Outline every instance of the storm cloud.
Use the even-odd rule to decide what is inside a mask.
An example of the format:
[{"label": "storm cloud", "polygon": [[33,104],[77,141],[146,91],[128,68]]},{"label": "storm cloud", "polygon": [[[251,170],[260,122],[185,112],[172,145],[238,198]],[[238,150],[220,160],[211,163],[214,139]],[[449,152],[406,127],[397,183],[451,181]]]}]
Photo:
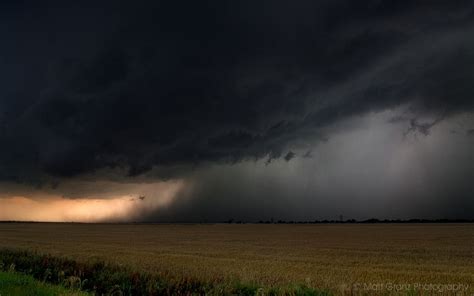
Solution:
[{"label": "storm cloud", "polygon": [[[0,178],[3,182],[55,188],[71,179],[145,183],[174,179],[186,179],[189,185],[161,217],[177,220],[223,219],[225,215],[249,219],[261,216],[265,201],[295,209],[279,216],[308,218],[300,209],[306,204],[325,209],[318,216],[337,212],[338,205],[345,202],[352,192],[339,190],[340,183],[353,183],[370,197],[361,204],[377,200],[381,204],[391,204],[379,196],[422,196],[423,203],[436,200],[436,206],[426,210],[428,216],[467,216],[467,212],[457,213],[460,207],[472,206],[472,187],[464,176],[473,176],[473,153],[465,146],[472,144],[474,93],[474,1],[352,1],[177,1],[131,2],[114,1],[69,3],[58,1],[2,1],[0,17],[0,29],[5,40],[1,49],[0,128]],[[433,164],[427,182],[416,186],[384,174],[388,187],[374,189],[367,183],[381,172],[374,171],[361,176],[349,172],[388,159],[386,154],[374,155],[383,143],[388,148],[405,147],[412,137],[420,137],[420,141],[435,141],[465,158],[442,157],[441,149],[403,168],[402,175],[423,161]],[[315,175],[324,189],[309,188],[302,191],[301,175],[306,173],[303,162],[335,172],[346,172],[347,179],[320,181],[328,177],[322,172]],[[254,182],[263,182],[287,166],[293,168],[268,189],[240,181],[252,174],[245,169],[257,165],[262,172]],[[370,145],[358,146],[362,130],[378,131],[381,136]],[[346,166],[341,164],[344,155],[357,155],[358,148],[368,152],[367,158]],[[221,215],[211,211],[219,203],[243,205]],[[449,204],[445,196],[457,195],[450,213],[437,211]],[[432,131],[443,124],[458,132],[447,135]],[[444,189],[433,195],[431,182],[441,182]],[[352,213],[359,217],[369,216],[382,210],[372,208],[372,212]],[[399,210],[399,217],[424,213]],[[345,134],[344,148],[333,143]],[[154,219],[156,213],[147,213],[143,219]],[[382,131],[397,130],[389,138]],[[291,195],[302,198],[286,202]]]}]

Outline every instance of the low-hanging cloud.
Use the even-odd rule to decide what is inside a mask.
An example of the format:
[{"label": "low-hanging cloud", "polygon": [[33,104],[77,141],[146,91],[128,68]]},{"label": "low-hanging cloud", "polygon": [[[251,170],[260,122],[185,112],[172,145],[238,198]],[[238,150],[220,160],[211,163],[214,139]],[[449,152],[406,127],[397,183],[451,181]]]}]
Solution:
[{"label": "low-hanging cloud", "polygon": [[445,218],[449,219],[460,218],[471,219],[474,208],[474,187],[471,181],[474,176],[474,165],[471,148],[474,144],[474,139],[450,133],[459,123],[467,120],[463,115],[436,125],[429,136],[419,133],[402,134],[410,125],[406,123],[395,124],[386,122],[391,112],[385,112],[380,114],[371,114],[359,119],[352,119],[345,123],[355,126],[350,130],[340,130],[327,142],[318,144],[317,150],[313,152],[311,157],[295,157],[292,161],[276,160],[271,163],[246,161],[232,166],[222,165],[207,166],[189,176],[189,186],[178,194],[167,207],[158,209],[150,215],[142,215],[143,221],[179,221],[183,222],[230,221],[292,221],[337,220],[341,214],[346,219],[360,219],[379,218],[400,219],[421,218],[432,219]]},{"label": "low-hanging cloud", "polygon": [[[467,117],[443,145],[448,145],[451,151],[464,151],[472,128],[474,60],[474,21],[472,0],[449,3],[445,1],[302,1],[290,4],[286,1],[224,1],[190,2],[185,5],[160,1],[138,5],[109,1],[100,4],[86,1],[68,7],[55,0],[28,7],[8,1],[4,3],[1,31],[7,41],[0,51],[3,57],[0,75],[4,85],[0,90],[0,179],[6,183],[25,184],[32,189],[45,186],[56,190],[72,179],[137,183],[174,179],[185,179],[208,189],[192,190],[186,186],[186,192],[207,198],[209,189],[229,197],[234,184],[231,177],[240,167],[262,162],[268,175],[279,165],[294,166],[303,161],[324,161],[324,157],[316,157],[342,133],[362,127],[351,119],[396,110],[381,127],[405,125],[399,132],[402,137],[448,138],[432,131],[438,126],[461,116]],[[257,208],[240,210],[249,213],[265,206],[262,201],[274,195],[277,205],[282,199],[271,189],[261,190],[237,190],[232,200],[253,199]],[[468,164],[437,155],[426,161],[471,172]],[[225,187],[213,188],[213,180],[204,177],[213,166],[222,167]],[[312,188],[307,192],[315,192],[335,203],[342,192]],[[340,166],[337,158],[329,158],[328,170],[351,171],[352,167]],[[288,188],[301,183],[289,176],[274,186]],[[368,188],[372,175],[354,176],[353,181]],[[408,185],[398,183],[398,194],[417,195]],[[451,189],[457,181],[448,178],[442,183]],[[291,175],[300,175],[303,169],[297,165]],[[376,151],[378,147],[364,146],[365,151]],[[365,165],[363,161],[352,164],[358,169]],[[195,197],[201,205],[211,202]],[[334,153],[344,151],[343,147],[334,147]],[[392,139],[379,136],[386,143],[392,143]],[[461,193],[469,197],[469,187]],[[432,170],[443,170],[441,165]],[[355,143],[359,140],[348,135]]]}]

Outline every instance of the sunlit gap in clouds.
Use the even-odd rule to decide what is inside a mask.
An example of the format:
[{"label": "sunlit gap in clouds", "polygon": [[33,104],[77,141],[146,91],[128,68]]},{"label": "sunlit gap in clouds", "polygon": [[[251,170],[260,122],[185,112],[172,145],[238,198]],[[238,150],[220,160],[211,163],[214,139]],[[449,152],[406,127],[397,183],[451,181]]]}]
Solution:
[{"label": "sunlit gap in clouds", "polygon": [[43,192],[32,192],[28,194],[14,194],[9,196],[4,194],[0,195],[0,220],[7,221],[33,221],[56,222],[134,222],[140,215],[167,205],[171,203],[180,189],[184,187],[184,182],[179,180],[165,182],[129,184],[107,182],[109,188],[102,188],[101,190],[110,190],[110,197],[101,193],[96,195],[92,193],[73,198],[62,197],[59,193]]}]

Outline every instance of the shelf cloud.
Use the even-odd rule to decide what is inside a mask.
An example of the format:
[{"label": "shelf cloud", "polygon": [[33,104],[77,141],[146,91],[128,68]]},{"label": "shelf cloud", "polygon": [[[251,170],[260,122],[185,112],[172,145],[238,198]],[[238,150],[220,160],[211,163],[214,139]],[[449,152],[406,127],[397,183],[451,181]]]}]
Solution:
[{"label": "shelf cloud", "polygon": [[[474,18],[472,1],[297,1],[230,1],[127,3],[119,1],[83,1],[69,6],[57,0],[31,4],[7,0],[0,4],[0,30],[5,41],[1,49],[0,128],[0,180],[3,184],[0,203],[7,205],[14,196],[45,201],[50,194],[60,197],[69,194],[85,200],[110,198],[103,191],[118,199],[117,187],[182,182],[172,201],[149,212],[133,208],[110,220],[214,221],[233,218],[256,220],[266,216],[297,220],[336,216],[344,212],[353,217],[454,217],[472,218],[474,162],[473,156],[474,99]],[[136,188],[126,193],[139,197],[143,190]],[[143,203],[153,202],[156,193],[143,199]],[[0,219],[16,219],[3,214]]]}]

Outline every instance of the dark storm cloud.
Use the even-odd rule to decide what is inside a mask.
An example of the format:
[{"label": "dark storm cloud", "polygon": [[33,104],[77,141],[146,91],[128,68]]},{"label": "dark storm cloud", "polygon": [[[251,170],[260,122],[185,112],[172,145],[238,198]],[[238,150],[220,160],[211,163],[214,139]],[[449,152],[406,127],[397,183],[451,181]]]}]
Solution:
[{"label": "dark storm cloud", "polygon": [[[372,218],[409,219],[414,217],[431,219],[444,218],[462,218],[471,219],[474,208],[474,187],[471,181],[474,177],[474,166],[472,148],[474,144],[474,138],[450,133],[451,129],[466,119],[459,117],[441,122],[432,128],[429,136],[412,132],[405,136],[403,132],[410,124],[405,122],[391,123],[385,121],[392,115],[388,111],[381,114],[375,114],[359,119],[348,120],[350,124],[360,126],[355,130],[338,132],[331,140],[319,144],[309,157],[296,157],[288,162],[282,159],[272,161],[270,165],[260,162],[241,162],[232,166],[216,165],[201,168],[192,173],[189,184],[179,192],[172,204],[138,216],[145,221],[180,222],[217,221],[254,221],[303,220],[308,221],[328,219],[338,219],[341,214],[347,219],[367,219]],[[365,121],[373,123],[362,129]],[[470,124],[474,123],[471,117]]]},{"label": "dark storm cloud", "polygon": [[293,158],[294,158],[296,154],[294,152],[290,151],[285,155],[284,159],[286,159],[284,160],[288,162],[289,161]]},{"label": "dark storm cloud", "polygon": [[[276,1],[207,1],[123,3],[119,1],[67,3],[50,1],[35,3],[3,1],[0,23],[5,42],[1,49],[0,156],[0,178],[17,182],[38,182],[50,176],[70,177],[107,168],[128,168],[128,176],[136,176],[148,171],[154,166],[198,165],[204,162],[234,163],[244,160],[265,158],[269,161],[282,157],[289,161],[295,156],[290,150],[293,145],[304,145],[308,136],[326,140],[329,135],[320,134],[318,129],[353,116],[410,103],[416,115],[433,114],[446,118],[460,112],[472,112],[474,89],[473,83],[474,43],[470,37],[474,32],[472,1]],[[413,119],[412,128],[427,134],[431,127]]]},{"label": "dark storm cloud", "polygon": [[443,120],[443,116],[429,122],[420,122],[415,118],[411,119],[410,122],[410,126],[406,132],[405,135],[411,132],[415,132],[417,131],[422,134],[426,136],[430,134],[430,129]]}]

